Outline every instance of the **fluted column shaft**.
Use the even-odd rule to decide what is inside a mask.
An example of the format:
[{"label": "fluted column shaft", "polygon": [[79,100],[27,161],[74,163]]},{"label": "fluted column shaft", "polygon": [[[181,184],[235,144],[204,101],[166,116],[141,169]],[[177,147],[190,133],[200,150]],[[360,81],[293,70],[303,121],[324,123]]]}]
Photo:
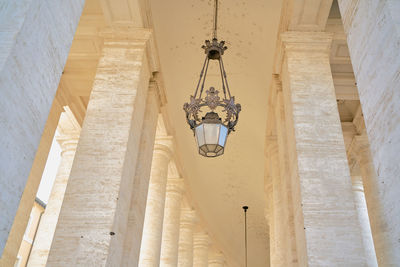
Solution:
[{"label": "fluted column shaft", "polygon": [[62,204],[69,177],[79,138],[79,131],[74,134],[64,134],[58,137],[57,140],[61,147],[61,159],[59,167],[45,211],[41,218],[40,222],[27,266],[46,266],[47,259],[56,227]]},{"label": "fluted column shaft", "polygon": [[163,138],[157,138],[154,148],[148,194],[145,215],[141,249],[140,251],[139,266],[147,267],[154,266],[158,266],[160,262],[160,257],[163,223],[165,202],[168,170],[168,165],[172,155],[172,141],[171,137],[167,137]]},{"label": "fluted column shaft", "polygon": [[161,249],[161,255],[160,266],[177,266],[178,260],[178,251],[179,231],[180,219],[181,203],[183,188],[183,180],[180,178],[168,178],[167,185],[166,199],[165,206],[163,227]]},{"label": "fluted column shaft", "polygon": [[193,267],[193,229],[196,218],[195,211],[185,208],[181,210],[180,225],[179,239],[178,254],[178,267]]},{"label": "fluted column shaft", "polygon": [[210,253],[208,259],[208,267],[223,267],[225,262],[224,255],[220,252],[212,252],[214,253]]},{"label": "fluted column shaft", "polygon": [[193,266],[203,267],[207,267],[208,265],[208,252],[210,240],[208,235],[205,233],[195,233],[193,237]]}]

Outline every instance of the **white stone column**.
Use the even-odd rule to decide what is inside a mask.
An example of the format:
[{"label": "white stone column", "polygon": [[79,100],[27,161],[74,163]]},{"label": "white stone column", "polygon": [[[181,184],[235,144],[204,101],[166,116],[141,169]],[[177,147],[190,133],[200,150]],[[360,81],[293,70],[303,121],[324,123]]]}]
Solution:
[{"label": "white stone column", "polygon": [[208,234],[201,232],[199,233],[195,233],[193,236],[193,266],[203,267],[207,267],[208,265],[208,253],[210,241]]},{"label": "white stone column", "polygon": [[196,216],[195,211],[184,207],[181,211],[180,222],[179,242],[178,251],[178,267],[193,267],[193,228],[196,221]]},{"label": "white stone column", "polygon": [[282,68],[282,76],[286,121],[290,173],[292,188],[293,204],[298,262],[299,266],[366,266],[365,258],[360,227],[354,201],[350,176],[336,100],[329,59],[329,53],[332,37],[329,33],[305,32],[286,32],[280,35],[282,42],[284,54]]},{"label": "white stone column", "polygon": [[157,137],[154,147],[152,164],[149,185],[142,239],[139,261],[139,266],[147,267],[158,266],[160,262],[160,257],[163,223],[165,202],[168,170],[168,165],[172,156],[173,146],[171,137]]},{"label": "white stone column", "polygon": [[[367,256],[372,262],[375,257],[375,266],[378,265],[376,261],[380,262],[385,258],[384,256],[387,252],[384,251],[386,247],[389,233],[387,232],[385,227],[381,200],[378,191],[379,183],[373,164],[367,136],[363,135],[355,135],[349,148],[349,154],[358,164],[361,173],[362,181],[357,182],[360,184],[363,191],[362,202],[360,203],[362,210],[361,212],[367,217],[363,225],[364,230],[363,232],[366,245],[365,247]],[[378,254],[382,258],[378,259]],[[372,233],[373,240],[371,240],[371,235]],[[365,207],[369,210],[364,210]]]},{"label": "white stone column", "polygon": [[220,252],[211,252],[208,257],[208,267],[224,267],[225,259],[224,260],[224,255]]},{"label": "white stone column", "polygon": [[[0,33],[1,37],[0,48],[0,177],[0,205],[2,212],[0,223],[0,255],[1,257],[15,217],[22,194],[26,185],[49,113],[68,54],[83,8],[84,0],[57,0],[49,4],[39,1],[22,0],[20,1],[3,1],[1,5],[1,12]],[[29,200],[32,206],[34,199],[34,194]],[[32,185],[37,186],[39,181]],[[8,252],[13,254],[16,250]]]},{"label": "white stone column", "polygon": [[[370,217],[377,215],[380,223],[375,225],[371,220],[371,224],[379,266],[397,266],[400,261],[400,206],[399,202],[400,190],[399,180],[400,174],[400,168],[398,156],[400,149],[400,83],[399,79],[400,65],[399,45],[400,41],[400,1],[394,0],[370,0],[356,1],[338,0],[347,39],[351,60],[357,83],[358,90],[368,136],[373,163],[376,171],[375,192],[375,196],[369,196],[368,185],[364,181],[365,193],[368,207],[370,211],[370,197],[377,200],[379,212],[370,213]],[[378,237],[374,227],[380,232]]]},{"label": "white stone column", "polygon": [[124,243],[124,250],[122,266],[137,266],[139,262],[140,249],[142,238],[145,213],[152,161],[157,125],[160,114],[159,113],[159,104],[157,100],[158,96],[156,86],[154,82],[150,82],[149,89],[147,97],[145,114],[142,129],[138,161],[136,168],[135,176],[132,189],[133,190],[130,205],[126,235]]},{"label": "white stone column", "polygon": [[168,178],[167,185],[166,197],[165,206],[165,210],[162,235],[161,254],[160,266],[170,266],[172,267],[177,266],[178,260],[178,253],[179,231],[180,222],[181,202],[183,190],[183,179],[179,178]]},{"label": "white stone column", "polygon": [[146,46],[151,34],[150,30],[133,28],[121,25],[106,29],[103,33],[104,43],[93,86],[75,157],[48,260],[48,266],[121,266],[124,243],[128,222],[128,218],[134,178],[136,171],[146,100],[151,69],[148,64]]},{"label": "white stone column", "polygon": [[377,261],[371,230],[368,214],[366,202],[364,193],[364,189],[361,176],[352,176],[352,185],[355,202],[356,207],[361,228],[361,232],[366,256],[366,262],[368,267],[378,267]]},{"label": "white stone column", "polygon": [[74,125],[65,125],[69,120],[67,116],[64,112],[61,117],[59,129],[60,136],[56,137],[61,149],[61,159],[59,167],[45,211],[41,218],[37,231],[27,266],[37,267],[42,266],[46,266],[49,252],[58,220],[66,189],[79,138],[80,128],[79,126],[74,129]]}]

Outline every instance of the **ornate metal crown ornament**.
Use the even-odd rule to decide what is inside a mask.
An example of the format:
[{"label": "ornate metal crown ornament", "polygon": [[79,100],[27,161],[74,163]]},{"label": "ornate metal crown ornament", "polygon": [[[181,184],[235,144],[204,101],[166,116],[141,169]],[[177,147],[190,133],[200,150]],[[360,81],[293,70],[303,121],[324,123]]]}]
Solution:
[{"label": "ornate metal crown ornament", "polygon": [[[235,130],[241,108],[241,104],[235,104],[235,97],[231,95],[228,84],[227,77],[223,63],[222,56],[227,48],[224,41],[219,42],[216,36],[217,24],[218,0],[215,1],[214,33],[212,41],[206,40],[202,47],[206,55],[194,95],[190,96],[190,102],[184,104],[183,108],[186,114],[186,120],[196,137],[199,148],[199,153],[204,156],[209,157],[215,157],[223,154],[227,136],[231,132]],[[223,95],[222,100],[219,95],[220,91],[212,87],[205,91],[206,95],[203,99],[203,92],[209,64],[210,60],[214,60],[218,61],[221,79],[221,84]],[[208,110],[204,117],[199,117],[201,112]],[[223,114],[222,118],[218,115],[218,111]]]}]

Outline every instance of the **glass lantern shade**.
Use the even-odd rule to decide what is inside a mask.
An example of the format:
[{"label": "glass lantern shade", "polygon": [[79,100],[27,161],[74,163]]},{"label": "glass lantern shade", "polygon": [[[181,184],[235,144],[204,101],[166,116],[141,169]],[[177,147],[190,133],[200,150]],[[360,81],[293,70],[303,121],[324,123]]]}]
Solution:
[{"label": "glass lantern shade", "polygon": [[220,122],[204,122],[195,127],[195,135],[199,149],[199,153],[203,156],[208,157],[216,157],[221,155],[224,153],[224,149],[228,133],[228,128]]}]

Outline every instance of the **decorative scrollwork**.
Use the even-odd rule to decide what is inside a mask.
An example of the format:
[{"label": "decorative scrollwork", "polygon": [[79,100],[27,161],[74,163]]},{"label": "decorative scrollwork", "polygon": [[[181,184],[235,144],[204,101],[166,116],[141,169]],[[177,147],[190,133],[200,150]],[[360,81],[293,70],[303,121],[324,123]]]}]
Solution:
[{"label": "decorative scrollwork", "polygon": [[204,99],[202,98],[197,98],[197,99],[192,96],[190,98],[190,102],[184,104],[183,108],[186,114],[186,119],[192,130],[203,121],[199,116],[202,107],[208,107],[212,111],[218,107],[222,107],[224,109],[222,110],[226,115],[224,121],[223,119],[224,124],[228,129],[229,131],[233,131],[238,121],[239,113],[241,110],[241,104],[235,104],[235,97],[231,97],[230,99],[226,99],[220,100],[219,93],[220,92],[213,87],[210,87],[210,89],[206,91],[207,95]]},{"label": "decorative scrollwork", "polygon": [[[202,113],[202,108],[207,107],[209,112],[214,112],[218,107],[222,107],[222,112],[225,113],[224,118],[220,118],[223,123],[228,129],[229,132],[234,131],[236,125],[238,121],[239,114],[241,110],[241,104],[235,104],[235,98],[230,93],[227,79],[222,58],[222,56],[227,48],[224,41],[219,42],[215,37],[211,40],[206,40],[204,45],[202,47],[207,55],[202,69],[200,73],[200,77],[194,95],[191,96],[189,103],[185,103],[183,107],[186,114],[186,119],[192,130],[198,125],[201,124],[204,118],[200,118]],[[219,96],[219,91],[212,87],[206,90],[206,96],[202,99],[202,94],[206,78],[209,60],[218,61],[221,79],[222,83],[223,99]]]},{"label": "decorative scrollwork", "polygon": [[222,102],[224,102],[224,108],[226,109],[222,110],[227,113],[226,118],[224,122],[228,124],[228,128],[234,131],[234,127],[235,127],[238,121],[239,112],[241,111],[241,105],[239,104],[235,104],[235,98],[234,96],[229,99],[226,99]]},{"label": "decorative scrollwork", "polygon": [[210,107],[211,110],[215,110],[220,102],[220,98],[218,95],[219,91],[214,88],[215,87],[210,87],[210,89],[206,91],[207,96],[205,97],[204,101],[206,105]]},{"label": "decorative scrollwork", "polygon": [[186,114],[187,121],[189,125],[190,125],[192,129],[196,126],[196,121],[200,121],[198,114],[200,112],[201,104],[201,99],[197,99],[193,96],[190,96],[190,101],[189,103],[185,103],[183,108]]}]

